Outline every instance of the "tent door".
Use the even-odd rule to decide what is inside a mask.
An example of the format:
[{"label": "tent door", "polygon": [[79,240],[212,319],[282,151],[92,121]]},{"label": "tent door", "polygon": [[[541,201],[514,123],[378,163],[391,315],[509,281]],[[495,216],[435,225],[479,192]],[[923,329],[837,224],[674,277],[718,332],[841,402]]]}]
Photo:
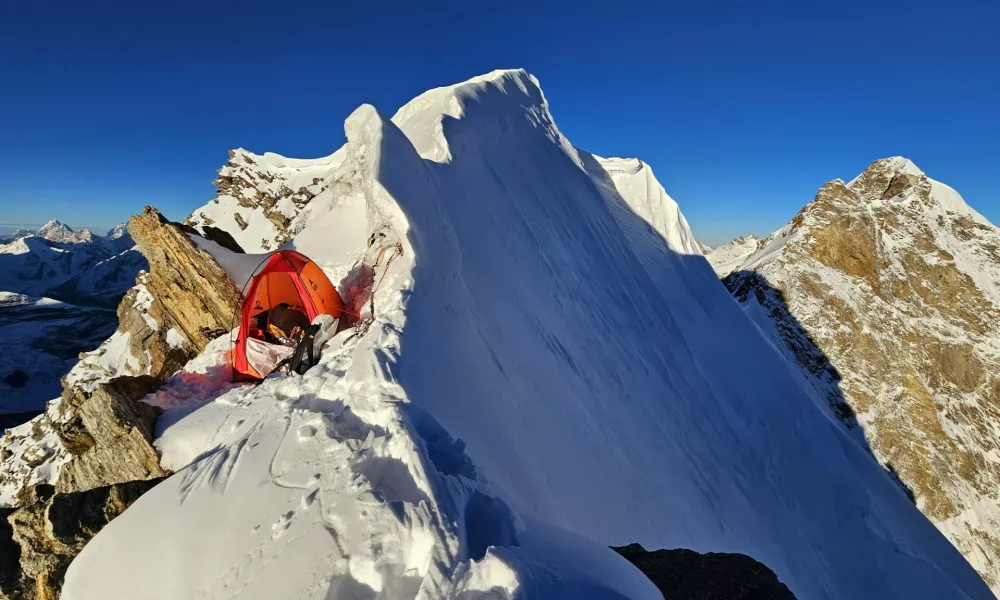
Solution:
[{"label": "tent door", "polygon": [[254,369],[264,378],[273,371],[275,367],[284,360],[292,355],[294,348],[268,343],[258,339],[248,337],[246,340],[246,355],[248,364]]}]

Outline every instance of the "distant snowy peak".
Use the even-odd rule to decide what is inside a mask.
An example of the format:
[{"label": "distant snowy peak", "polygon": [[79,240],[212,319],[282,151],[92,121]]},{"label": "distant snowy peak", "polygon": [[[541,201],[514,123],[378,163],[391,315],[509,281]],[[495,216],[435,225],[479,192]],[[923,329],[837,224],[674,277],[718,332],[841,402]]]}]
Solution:
[{"label": "distant snowy peak", "polygon": [[127,233],[119,228],[112,231],[116,237],[95,236],[85,229],[75,231],[61,222],[52,220],[34,233],[0,244],[0,291],[24,294],[31,296],[46,296],[70,303],[86,306],[113,307],[129,287],[133,285],[136,274],[147,264],[141,254],[134,250],[134,244]]},{"label": "distant snowy peak", "polygon": [[50,220],[41,227],[34,235],[56,243],[77,243],[88,242],[93,239],[92,233],[86,229],[75,231],[71,228],[57,220]]},{"label": "distant snowy peak", "polygon": [[112,240],[116,240],[128,236],[127,227],[127,223],[124,222],[117,225],[110,230],[108,232],[105,236],[106,238]]},{"label": "distant snowy peak", "polygon": [[760,245],[761,239],[750,233],[744,236],[738,237],[727,243],[710,250],[705,253],[708,260],[720,277],[724,277],[740,266],[747,258],[757,251]]}]

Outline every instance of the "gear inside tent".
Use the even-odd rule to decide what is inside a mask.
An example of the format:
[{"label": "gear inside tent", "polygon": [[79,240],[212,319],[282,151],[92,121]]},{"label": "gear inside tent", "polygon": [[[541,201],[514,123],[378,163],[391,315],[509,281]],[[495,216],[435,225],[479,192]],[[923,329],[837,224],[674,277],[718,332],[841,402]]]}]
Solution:
[{"label": "gear inside tent", "polygon": [[290,358],[309,327],[321,315],[329,315],[334,319],[339,319],[343,311],[343,302],[336,289],[318,265],[301,253],[289,249],[272,253],[261,265],[251,279],[240,309],[240,328],[233,352],[233,372],[236,379],[253,380],[263,379],[285,360]]}]

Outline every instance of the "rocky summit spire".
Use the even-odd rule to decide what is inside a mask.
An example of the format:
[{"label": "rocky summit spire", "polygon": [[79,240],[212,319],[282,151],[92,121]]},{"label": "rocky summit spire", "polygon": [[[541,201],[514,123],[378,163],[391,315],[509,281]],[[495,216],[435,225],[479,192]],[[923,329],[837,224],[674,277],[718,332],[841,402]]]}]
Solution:
[{"label": "rocky summit spire", "polygon": [[729,289],[766,331],[774,331],[783,351],[803,369],[829,402],[832,411],[903,487],[918,506],[963,553],[995,591],[1000,589],[1000,504],[996,499],[1000,476],[992,458],[1000,448],[1000,436],[994,426],[1000,414],[1000,230],[966,204],[955,190],[932,179],[904,157],[881,158],[847,184],[837,179],[826,184],[789,224],[757,244],[753,251],[733,265],[717,254],[714,263]]}]

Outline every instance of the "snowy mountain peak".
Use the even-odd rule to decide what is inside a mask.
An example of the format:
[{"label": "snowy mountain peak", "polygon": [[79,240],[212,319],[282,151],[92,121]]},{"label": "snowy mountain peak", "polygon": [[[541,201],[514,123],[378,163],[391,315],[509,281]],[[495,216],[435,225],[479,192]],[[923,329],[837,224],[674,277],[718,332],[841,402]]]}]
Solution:
[{"label": "snowy mountain peak", "polygon": [[897,157],[876,161],[849,185],[837,180],[827,183],[788,224],[755,245],[729,257],[717,250],[708,256],[727,287],[779,348],[799,364],[829,401],[831,409],[907,487],[917,505],[963,553],[996,590],[1000,590],[1000,508],[994,492],[1000,484],[998,472],[978,465],[990,465],[998,444],[995,410],[1000,398],[1000,256],[1000,231],[967,205],[955,190],[926,176],[911,161]]},{"label": "snowy mountain peak", "polygon": [[[496,133],[506,133],[520,127],[541,125],[541,130],[566,147],[570,145],[556,128],[538,80],[522,69],[499,70],[453,85],[432,89],[418,96],[398,110],[391,119],[410,139],[421,157],[440,163],[450,162],[452,156],[445,130],[446,124],[458,127],[462,130],[488,131]],[[448,131],[448,137],[457,142],[457,131]],[[481,119],[486,122],[476,124]]]},{"label": "snowy mountain peak", "polygon": [[926,218],[937,219],[938,212],[953,213],[965,216],[982,225],[989,225],[988,221],[968,205],[959,193],[952,188],[929,177],[910,160],[899,156],[877,160],[861,174],[846,185],[847,189],[857,194],[860,200],[870,203],[888,202],[901,208],[909,207],[912,216],[918,212]]},{"label": "snowy mountain peak", "polygon": [[123,237],[128,235],[127,230],[127,223],[120,223],[111,229],[110,231],[104,236],[110,240],[117,240]]},{"label": "snowy mountain peak", "polygon": [[706,256],[718,275],[723,276],[727,275],[742,264],[745,259],[757,251],[760,246],[760,239],[751,232],[746,235],[736,238],[707,252]]},{"label": "snowy mountain peak", "polygon": [[[666,243],[669,249],[680,254],[703,255],[704,251],[702,246],[696,239],[678,205],[666,192],[655,176],[649,165],[636,158],[604,158],[577,150],[592,177],[599,186],[614,197],[620,197],[631,211],[640,216]],[[611,179],[611,186],[602,185],[604,179]],[[596,166],[589,159],[596,161]]]},{"label": "snowy mountain peak", "polygon": [[916,177],[926,174],[910,160],[901,156],[895,156],[876,160],[859,175],[846,184],[847,187],[852,188],[861,180],[878,176],[886,177],[884,176],[892,177],[898,175],[910,175]]},{"label": "snowy mountain peak", "polygon": [[55,219],[51,219],[39,228],[38,232],[49,230],[63,230],[71,232],[74,230],[64,224],[60,221]]},{"label": "snowy mountain peak", "polygon": [[[599,158],[576,149],[558,130],[537,79],[521,69],[499,70],[459,83],[426,91],[399,109],[391,120],[423,159],[445,164],[453,160],[453,150],[464,149],[470,154],[485,142],[483,136],[512,139],[531,148],[555,149],[608,189],[607,193],[624,201],[666,239],[670,249],[683,254],[704,254],[675,202],[667,195],[647,164],[635,158]],[[271,153],[255,154],[240,147],[230,152],[228,162],[219,172],[217,198],[193,213],[186,222],[197,228],[218,227],[228,231],[248,252],[273,250],[290,240],[305,227],[312,213],[324,211],[345,190],[334,187],[333,180],[346,155],[343,148],[328,156],[316,159],[293,159]],[[373,108],[368,106],[344,125],[370,126],[379,120],[364,118]]]},{"label": "snowy mountain peak", "polygon": [[61,243],[78,243],[91,241],[93,236],[89,230],[83,229],[76,231],[59,221],[54,219],[45,223],[35,234],[37,236],[52,242]]}]

